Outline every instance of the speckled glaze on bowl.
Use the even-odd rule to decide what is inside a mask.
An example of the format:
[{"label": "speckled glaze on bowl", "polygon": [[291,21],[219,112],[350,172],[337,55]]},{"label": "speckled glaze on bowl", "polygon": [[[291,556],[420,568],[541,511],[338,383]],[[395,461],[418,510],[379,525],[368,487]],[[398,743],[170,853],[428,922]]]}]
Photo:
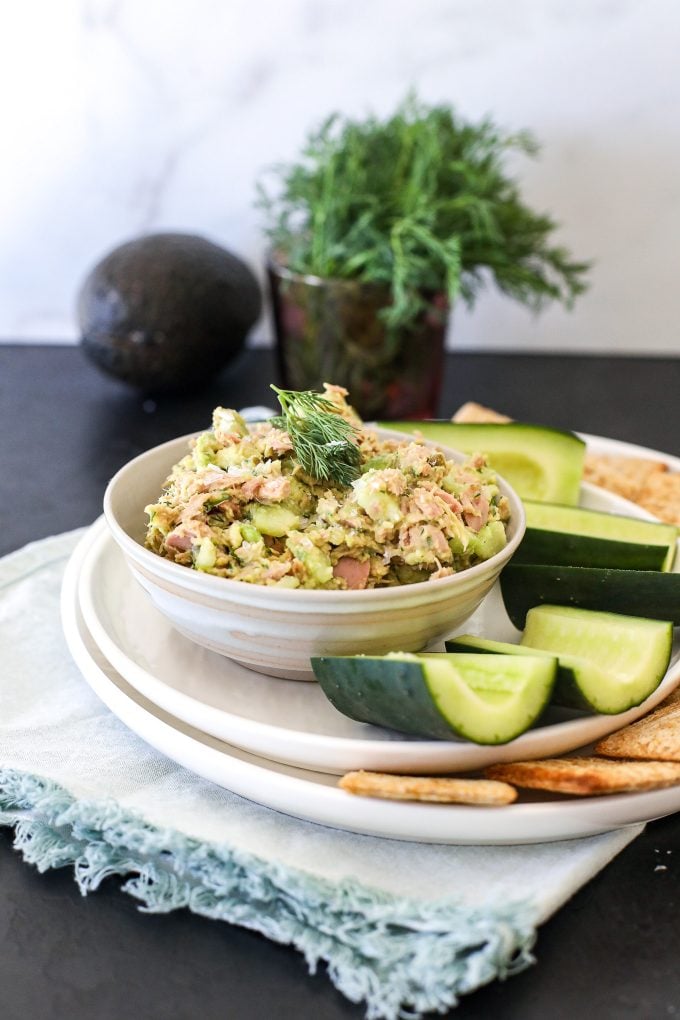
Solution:
[{"label": "speckled glaze on bowl", "polygon": [[[145,452],[125,465],[110,481],[104,497],[105,519],[132,572],[160,612],[185,636],[254,670],[286,679],[314,680],[309,657],[317,655],[385,654],[390,651],[417,651],[461,625],[474,612],[521,541],[526,526],[520,497],[500,478],[500,488],[510,501],[511,517],[506,548],[488,560],[450,577],[396,587],[354,591],[287,589],[256,585],[209,575],[166,560],[144,547],[146,521],[143,508],[156,501],[170,469],[187,452],[190,436],[183,436]],[[413,437],[378,429],[380,437],[412,441]],[[448,458],[462,462],[464,455],[445,449]]]}]

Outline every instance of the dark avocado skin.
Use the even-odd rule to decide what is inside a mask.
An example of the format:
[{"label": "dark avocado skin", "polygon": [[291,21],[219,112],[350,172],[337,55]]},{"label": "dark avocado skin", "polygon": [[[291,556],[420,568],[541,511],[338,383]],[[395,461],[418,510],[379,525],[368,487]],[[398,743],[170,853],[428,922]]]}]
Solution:
[{"label": "dark avocado skin", "polygon": [[82,347],[87,357],[106,373],[149,393],[194,390],[214,380],[215,375],[243,349],[247,335],[261,313],[262,299],[259,284],[250,269],[238,257],[202,237],[180,233],[161,233],[140,237],[115,248],[94,267],[82,285],[78,298],[78,315]]}]

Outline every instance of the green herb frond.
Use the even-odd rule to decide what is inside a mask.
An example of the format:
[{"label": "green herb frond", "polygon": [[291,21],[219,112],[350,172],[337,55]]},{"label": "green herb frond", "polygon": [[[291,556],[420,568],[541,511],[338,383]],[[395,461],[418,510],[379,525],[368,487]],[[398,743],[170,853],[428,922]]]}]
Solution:
[{"label": "green herb frond", "polygon": [[272,385],[281,406],[282,414],[271,421],[288,432],[297,458],[306,473],[318,481],[330,481],[346,487],[359,476],[361,457],[356,441],[358,431],[351,421],[344,418],[336,406],[322,394],[311,391],[298,391],[284,390]]},{"label": "green herb frond", "polygon": [[333,114],[307,139],[299,162],[273,168],[274,191],[260,187],[259,203],[266,213],[268,239],[292,271],[324,277],[348,278],[386,285],[391,289],[392,302],[384,316],[393,327],[411,323],[423,306],[426,292],[445,292],[452,303],[459,295],[470,306],[489,277],[505,293],[536,310],[554,299],[569,306],[584,289],[589,263],[573,259],[569,252],[550,240],[558,225],[550,216],[534,212],[522,200],[518,186],[506,172],[505,161],[512,152],[535,157],[539,147],[530,132],[503,133],[490,118],[468,124],[446,105],[427,107],[410,94],[393,115],[384,121],[371,116],[359,122]]}]

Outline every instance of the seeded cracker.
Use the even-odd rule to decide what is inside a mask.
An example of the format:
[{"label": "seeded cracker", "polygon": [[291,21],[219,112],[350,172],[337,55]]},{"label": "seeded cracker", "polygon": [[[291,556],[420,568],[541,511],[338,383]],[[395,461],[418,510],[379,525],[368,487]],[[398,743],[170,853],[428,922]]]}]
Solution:
[{"label": "seeded cracker", "polygon": [[659,707],[643,718],[602,739],[595,747],[596,753],[615,758],[647,759],[665,761],[680,762],[680,688],[669,696]]},{"label": "seeded cracker", "polygon": [[517,797],[517,791],[505,783],[478,779],[439,778],[395,775],[360,770],[348,773],[341,778],[338,785],[347,792],[361,796],[401,800],[494,806],[512,803]]},{"label": "seeded cracker", "polygon": [[637,503],[651,480],[667,473],[667,466],[662,462],[651,459],[618,455],[586,453],[583,478],[589,482]]},{"label": "seeded cracker", "polygon": [[612,761],[602,758],[585,757],[581,758],[559,758],[494,765],[486,769],[485,774],[488,778],[507,782],[517,786],[579,796],[600,795],[645,791],[680,784],[680,762],[644,761]]},{"label": "seeded cracker", "polygon": [[650,475],[638,495],[637,502],[644,508],[665,522],[680,526],[680,474],[667,472],[655,472]]}]

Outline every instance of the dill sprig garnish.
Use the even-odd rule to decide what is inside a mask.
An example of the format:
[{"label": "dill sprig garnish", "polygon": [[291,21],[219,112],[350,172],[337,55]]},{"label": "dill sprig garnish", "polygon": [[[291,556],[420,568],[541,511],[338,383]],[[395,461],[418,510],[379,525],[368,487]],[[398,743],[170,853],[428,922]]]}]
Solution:
[{"label": "dill sprig garnish", "polygon": [[451,304],[459,296],[469,307],[490,279],[507,295],[536,311],[555,300],[569,307],[585,289],[589,263],[574,259],[566,248],[552,240],[558,224],[551,216],[535,211],[526,204],[506,164],[517,155],[536,156],[539,147],[530,132],[505,132],[491,118],[469,123],[446,105],[427,106],[411,93],[391,117],[353,120],[335,113],[308,136],[298,161],[273,167],[259,186],[259,203],[267,217],[265,228],[273,249],[292,272],[385,285],[391,289],[391,303],[381,314],[389,327],[411,326],[427,305],[430,292],[445,291]]},{"label": "dill sprig garnish", "polygon": [[305,472],[318,481],[330,481],[346,487],[359,476],[361,455],[355,441],[357,433],[356,427],[342,415],[332,402],[318,392],[283,390],[272,384],[281,406],[282,415],[271,419],[274,425],[285,430],[290,437],[295,454]]}]

